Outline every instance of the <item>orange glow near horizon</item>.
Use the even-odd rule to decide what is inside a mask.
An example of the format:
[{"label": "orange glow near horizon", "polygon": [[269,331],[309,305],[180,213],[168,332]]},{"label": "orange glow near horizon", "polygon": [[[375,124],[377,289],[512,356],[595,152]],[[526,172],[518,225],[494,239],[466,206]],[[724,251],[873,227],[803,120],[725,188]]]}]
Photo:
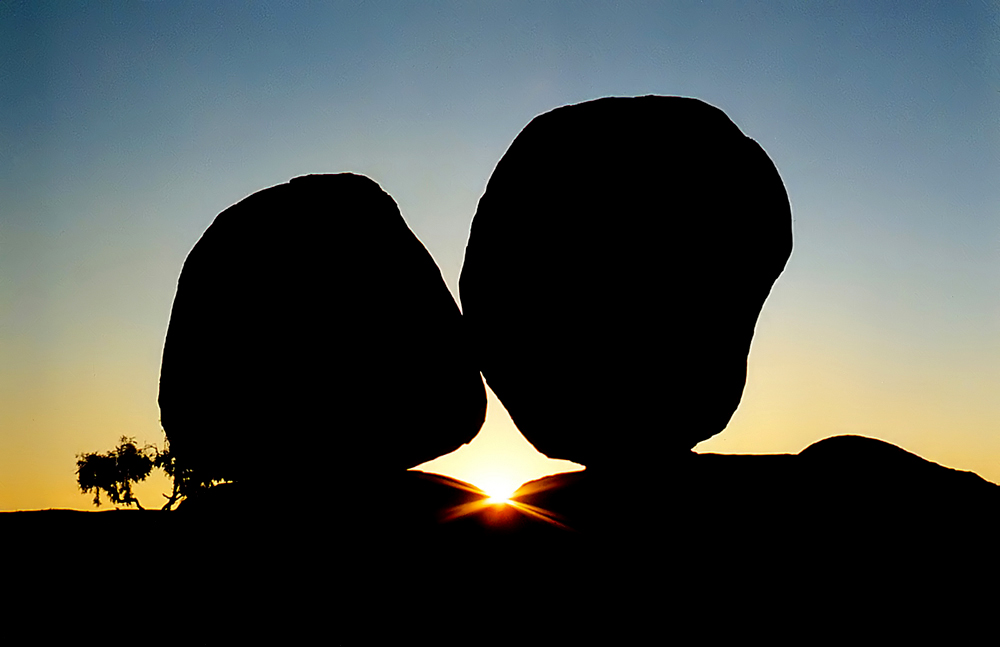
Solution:
[{"label": "orange glow near horizon", "polygon": [[[445,522],[482,512],[489,508],[508,507],[519,513],[565,530],[572,530],[557,513],[506,496],[489,496],[486,492],[476,488],[476,493],[481,494],[485,497],[479,500],[458,505],[446,510],[440,521]],[[530,489],[522,494],[530,493]],[[511,492],[510,497],[515,493]]]},{"label": "orange glow near horizon", "polygon": [[555,482],[534,480],[523,483],[516,487],[510,486],[510,479],[487,478],[482,481],[484,488],[465,482],[445,481],[448,485],[480,496],[481,498],[454,506],[444,511],[438,519],[442,522],[447,522],[471,515],[488,512],[483,518],[489,523],[505,523],[512,518],[505,510],[509,509],[513,512],[527,516],[565,530],[573,530],[558,513],[518,500],[517,496],[527,496],[555,486]]}]

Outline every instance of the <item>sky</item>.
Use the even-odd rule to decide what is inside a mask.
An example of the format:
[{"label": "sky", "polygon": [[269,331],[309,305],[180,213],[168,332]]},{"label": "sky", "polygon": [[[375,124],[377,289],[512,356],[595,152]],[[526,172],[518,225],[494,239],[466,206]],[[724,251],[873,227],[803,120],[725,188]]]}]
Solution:
[{"label": "sky", "polygon": [[[696,97],[720,108],[771,156],[786,186],[793,212],[794,251],[758,318],[742,403],[725,431],[696,447],[697,451],[733,453],[797,452],[825,436],[859,434],[884,439],[935,462],[1000,481],[1000,2],[504,2],[32,2],[0,2],[0,510],[93,507],[74,480],[77,453],[110,450],[122,435],[163,447],[156,399],[160,360],[177,278],[186,255],[218,213],[252,193],[307,173],[353,172],[369,176],[395,199],[407,223],[433,256],[455,296],[471,219],[493,169],[515,136],[533,117],[556,107],[602,97],[656,94]],[[487,424],[473,443],[422,468],[478,483],[493,479],[521,481],[580,466],[535,454],[491,394]],[[304,437],[320,452],[335,451],[321,430],[275,430],[275,443]],[[148,508],[170,489],[162,477],[143,483],[137,493]]]}]

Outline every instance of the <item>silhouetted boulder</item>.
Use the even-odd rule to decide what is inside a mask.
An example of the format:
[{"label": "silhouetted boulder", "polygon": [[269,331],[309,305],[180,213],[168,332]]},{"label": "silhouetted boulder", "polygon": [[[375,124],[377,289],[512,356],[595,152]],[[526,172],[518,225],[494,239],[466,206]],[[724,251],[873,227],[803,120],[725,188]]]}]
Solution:
[{"label": "silhouetted boulder", "polygon": [[470,356],[459,310],[430,255],[404,222],[394,201],[373,181],[357,174],[309,175],[257,192],[221,213],[190,252],[180,276],[163,353],[159,399],[162,423],[178,464],[212,478],[237,480],[259,492],[280,490],[287,499],[311,498],[310,484],[365,475],[376,478],[388,470],[403,470],[453,450],[475,437],[484,419],[486,403],[481,377]]},{"label": "silhouetted boulder", "polygon": [[665,454],[683,452],[724,429],[738,405],[745,382],[747,357],[759,310],[789,256],[792,243],[790,208],[782,181],[768,156],[718,109],[695,99],[651,96],[634,98],[607,98],[560,108],[535,118],[517,137],[495,169],[475,214],[460,283],[463,311],[477,342],[479,367],[525,437],[544,454],[585,464],[611,466],[659,461]]}]

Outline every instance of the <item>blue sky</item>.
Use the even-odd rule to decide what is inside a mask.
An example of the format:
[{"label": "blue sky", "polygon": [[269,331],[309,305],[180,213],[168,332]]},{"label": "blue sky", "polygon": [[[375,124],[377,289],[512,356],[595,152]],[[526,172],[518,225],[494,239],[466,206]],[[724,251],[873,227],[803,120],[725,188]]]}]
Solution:
[{"label": "blue sky", "polygon": [[[939,462],[1000,481],[1000,129],[1000,6],[996,2],[628,3],[465,2],[461,3],[204,3],[159,1],[124,3],[0,2],[0,443],[0,508],[87,507],[90,499],[74,490],[74,454],[110,448],[121,434],[161,443],[156,395],[160,354],[178,273],[188,252],[218,212],[256,191],[305,173],[350,171],[368,175],[393,196],[410,226],[435,258],[454,294],[475,206],[498,159],[531,118],[554,107],[609,95],[665,94],[697,97],[722,109],[771,155],[787,187],[794,215],[794,253],[763,310],[749,361],[748,389],[730,428],[698,450],[745,452],[796,451],[829,434],[858,433],[879,437]],[[468,480],[519,441],[508,429],[475,456],[441,467]]]}]

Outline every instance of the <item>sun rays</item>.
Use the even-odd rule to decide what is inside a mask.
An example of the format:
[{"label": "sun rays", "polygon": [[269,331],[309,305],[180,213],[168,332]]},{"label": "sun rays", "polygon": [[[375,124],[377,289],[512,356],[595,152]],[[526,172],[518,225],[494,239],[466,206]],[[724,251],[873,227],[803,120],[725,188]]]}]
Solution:
[{"label": "sun rays", "polygon": [[548,489],[536,481],[512,487],[509,480],[485,478],[480,487],[462,483],[448,483],[452,487],[460,488],[481,498],[448,508],[440,517],[441,522],[447,522],[472,515],[478,515],[488,524],[509,522],[510,516],[508,510],[565,530],[572,530],[562,517],[554,512],[517,499]]}]

